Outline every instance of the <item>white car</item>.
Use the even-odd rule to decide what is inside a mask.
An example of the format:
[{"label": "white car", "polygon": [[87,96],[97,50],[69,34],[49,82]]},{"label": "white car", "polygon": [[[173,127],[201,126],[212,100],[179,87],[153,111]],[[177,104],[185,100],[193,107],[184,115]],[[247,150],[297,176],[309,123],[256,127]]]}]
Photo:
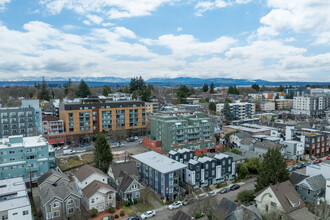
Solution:
[{"label": "white car", "polygon": [[176,201],[174,202],[168,206],[168,209],[171,210],[178,208],[182,206],[182,202],[180,201]]},{"label": "white car", "polygon": [[57,150],[61,150],[61,147],[56,147],[53,149]]},{"label": "white car", "polygon": [[141,219],[145,219],[150,218],[156,215],[156,212],[153,210],[149,210],[151,211],[147,211],[141,215]]},{"label": "white car", "polygon": [[215,191],[211,191],[207,194],[210,196],[216,196],[216,192]]},{"label": "white car", "polygon": [[138,140],[138,137],[136,136],[133,138],[136,140]]},{"label": "white car", "polygon": [[66,145],[65,145],[63,148],[63,150],[66,150],[70,147]]}]

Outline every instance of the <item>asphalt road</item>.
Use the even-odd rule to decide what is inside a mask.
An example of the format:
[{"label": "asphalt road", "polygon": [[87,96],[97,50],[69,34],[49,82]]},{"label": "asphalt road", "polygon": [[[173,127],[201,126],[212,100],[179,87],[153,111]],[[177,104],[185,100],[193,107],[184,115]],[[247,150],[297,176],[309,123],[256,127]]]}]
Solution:
[{"label": "asphalt road", "polygon": [[[164,206],[158,209],[156,209],[156,216],[152,217],[151,220],[167,220],[172,218],[177,211],[181,209],[185,212],[189,214],[192,214],[188,212],[190,212],[192,208],[192,205],[189,205],[181,207],[178,209],[173,210],[169,211],[167,206]],[[227,192],[229,193],[223,194],[217,193],[217,195],[215,197],[216,200],[218,204],[219,204],[222,199],[225,198],[226,198],[233,201],[236,199],[238,193],[245,190],[249,190],[254,189],[255,181],[255,179],[249,179],[251,180],[247,180],[243,185],[241,185],[240,189],[233,191]],[[139,215],[142,213],[138,213]]]}]

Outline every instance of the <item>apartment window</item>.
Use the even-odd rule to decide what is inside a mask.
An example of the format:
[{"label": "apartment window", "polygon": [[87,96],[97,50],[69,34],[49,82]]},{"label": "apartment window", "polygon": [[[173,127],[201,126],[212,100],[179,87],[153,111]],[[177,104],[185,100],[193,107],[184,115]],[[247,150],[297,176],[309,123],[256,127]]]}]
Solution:
[{"label": "apartment window", "polygon": [[208,164],[205,164],[205,169],[208,169]]},{"label": "apartment window", "polygon": [[19,213],[16,212],[11,215],[17,215]]},{"label": "apartment window", "polygon": [[55,208],[59,207],[59,202],[54,202],[53,204],[53,208]]},{"label": "apartment window", "polygon": [[14,151],[9,151],[9,154],[14,154],[16,152]]},{"label": "apartment window", "polygon": [[53,216],[56,217],[60,216],[59,215],[59,213],[60,212],[57,211],[53,212]]},{"label": "apartment window", "polygon": [[15,158],[10,158],[10,161],[15,161]]},{"label": "apartment window", "polygon": [[23,215],[28,215],[29,213],[28,209],[27,211],[26,209],[24,212],[23,210]]},{"label": "apartment window", "polygon": [[69,208],[68,211],[69,214],[71,214],[75,211],[74,210],[73,208]]}]

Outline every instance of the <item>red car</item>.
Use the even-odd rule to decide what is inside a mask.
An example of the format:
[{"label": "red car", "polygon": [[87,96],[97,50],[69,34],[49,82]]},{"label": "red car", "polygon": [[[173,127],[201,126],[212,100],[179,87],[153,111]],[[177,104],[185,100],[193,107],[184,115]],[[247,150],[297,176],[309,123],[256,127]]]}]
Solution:
[{"label": "red car", "polygon": [[317,163],[321,163],[323,161],[320,159],[316,159],[315,162]]},{"label": "red car", "polygon": [[328,155],[326,159],[329,160],[330,160],[330,154],[329,157]]}]

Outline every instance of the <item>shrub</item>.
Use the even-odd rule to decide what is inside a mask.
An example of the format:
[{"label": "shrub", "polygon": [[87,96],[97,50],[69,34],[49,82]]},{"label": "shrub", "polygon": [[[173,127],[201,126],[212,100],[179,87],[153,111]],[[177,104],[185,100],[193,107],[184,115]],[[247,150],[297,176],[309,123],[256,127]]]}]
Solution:
[{"label": "shrub", "polygon": [[121,210],[123,211],[120,211],[120,215],[122,218],[125,214],[125,211]]},{"label": "shrub", "polygon": [[198,219],[204,217],[204,214],[197,212],[195,215],[195,219]]},{"label": "shrub", "polygon": [[114,207],[110,207],[108,210],[109,213],[114,213],[115,212],[115,208]]},{"label": "shrub", "polygon": [[127,199],[124,203],[125,207],[131,206],[130,205],[130,203]]},{"label": "shrub", "polygon": [[239,192],[237,196],[237,200],[242,200],[240,201],[244,204],[247,204],[253,201],[255,197],[254,194],[254,190],[247,190]]},{"label": "shrub", "polygon": [[138,203],[137,199],[134,198],[133,200],[134,204],[137,204]]},{"label": "shrub", "polygon": [[91,217],[96,217],[98,214],[98,210],[95,208],[93,208],[90,212]]},{"label": "shrub", "polygon": [[119,218],[119,215],[117,214],[115,214],[115,218]]}]

